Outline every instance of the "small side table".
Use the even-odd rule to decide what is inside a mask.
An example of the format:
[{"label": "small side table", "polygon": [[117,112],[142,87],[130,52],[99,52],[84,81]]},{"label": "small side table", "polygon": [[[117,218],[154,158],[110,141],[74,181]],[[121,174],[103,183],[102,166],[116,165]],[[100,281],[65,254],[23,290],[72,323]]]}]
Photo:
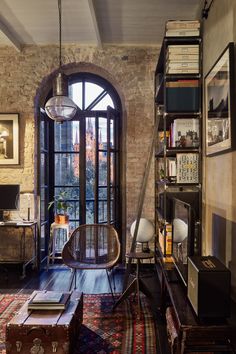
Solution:
[{"label": "small side table", "polygon": [[127,259],[131,258],[132,260],[136,260],[136,272],[133,279],[124,291],[120,297],[117,301],[113,308],[114,309],[133,292],[136,294],[137,292],[138,304],[138,317],[140,318],[141,307],[140,296],[140,291],[142,291],[146,296],[150,298],[152,295],[150,291],[143,280],[142,281],[142,277],[140,274],[140,267],[141,261],[146,260],[154,258],[154,253],[152,252],[133,252],[126,254]]},{"label": "small side table", "polygon": [[62,259],[61,254],[62,249],[65,243],[68,241],[69,237],[69,224],[59,224],[55,222],[51,224],[50,231],[50,237],[48,250],[47,265],[47,271],[50,263],[50,260],[52,260],[52,264],[54,264],[54,260],[57,259]]}]

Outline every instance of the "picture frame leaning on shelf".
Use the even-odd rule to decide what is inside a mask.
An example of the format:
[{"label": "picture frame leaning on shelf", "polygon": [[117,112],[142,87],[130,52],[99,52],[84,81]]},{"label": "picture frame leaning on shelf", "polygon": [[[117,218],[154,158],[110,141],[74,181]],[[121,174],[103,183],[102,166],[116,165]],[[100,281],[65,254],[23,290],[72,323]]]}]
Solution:
[{"label": "picture frame leaning on shelf", "polygon": [[235,115],[235,107],[233,98],[234,86],[234,43],[230,42],[205,77],[204,83],[205,97],[206,130],[206,156],[212,156],[230,151],[236,148],[233,137],[233,133],[236,127],[236,123],[233,118]]}]

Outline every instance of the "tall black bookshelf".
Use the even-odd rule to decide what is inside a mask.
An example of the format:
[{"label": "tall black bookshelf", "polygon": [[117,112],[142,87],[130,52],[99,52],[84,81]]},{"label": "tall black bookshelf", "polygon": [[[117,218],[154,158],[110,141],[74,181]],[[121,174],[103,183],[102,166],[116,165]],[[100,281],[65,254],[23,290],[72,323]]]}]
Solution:
[{"label": "tall black bookshelf", "polygon": [[163,256],[170,256],[172,252],[172,214],[173,198],[177,198],[191,204],[198,211],[197,220],[199,232],[199,239],[196,245],[195,253],[200,255],[201,203],[201,184],[202,122],[202,42],[200,32],[195,36],[186,35],[187,31],[181,37],[181,31],[173,38],[166,30],[155,72],[155,116],[160,121],[158,127],[155,151],[155,209],[156,231],[158,238],[158,249]]}]

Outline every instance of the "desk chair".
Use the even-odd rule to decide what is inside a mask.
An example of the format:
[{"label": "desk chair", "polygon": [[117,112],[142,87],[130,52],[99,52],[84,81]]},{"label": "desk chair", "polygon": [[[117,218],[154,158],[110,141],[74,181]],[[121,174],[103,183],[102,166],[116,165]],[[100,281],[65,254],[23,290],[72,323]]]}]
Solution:
[{"label": "desk chair", "polygon": [[108,271],[111,271],[118,261],[120,256],[120,244],[117,232],[111,225],[99,224],[92,224],[88,225],[82,225],[76,228],[71,235],[69,240],[64,246],[62,250],[62,257],[64,264],[74,270],[70,286],[70,290],[74,280],[74,288],[76,288],[76,270],[79,269],[87,270],[96,269],[105,269],[107,274],[108,281],[112,296],[114,300],[112,287]]}]

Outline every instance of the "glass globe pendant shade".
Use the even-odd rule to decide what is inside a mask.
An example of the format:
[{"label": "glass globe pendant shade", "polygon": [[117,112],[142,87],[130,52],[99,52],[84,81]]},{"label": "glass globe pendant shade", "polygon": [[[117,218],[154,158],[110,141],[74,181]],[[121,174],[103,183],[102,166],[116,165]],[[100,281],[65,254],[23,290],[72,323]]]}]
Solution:
[{"label": "glass globe pendant shade", "polygon": [[77,110],[77,106],[68,96],[68,88],[66,76],[63,73],[59,72],[54,81],[53,86],[53,96],[47,102],[45,106],[46,113],[49,117],[57,122],[61,123],[64,121],[71,120],[75,115]]},{"label": "glass globe pendant shade", "polygon": [[71,120],[74,116],[76,112],[77,108],[76,104],[68,97],[66,96],[54,96],[48,100],[45,106],[45,108],[46,112],[49,117],[50,118],[58,122],[62,122],[64,121]]}]

